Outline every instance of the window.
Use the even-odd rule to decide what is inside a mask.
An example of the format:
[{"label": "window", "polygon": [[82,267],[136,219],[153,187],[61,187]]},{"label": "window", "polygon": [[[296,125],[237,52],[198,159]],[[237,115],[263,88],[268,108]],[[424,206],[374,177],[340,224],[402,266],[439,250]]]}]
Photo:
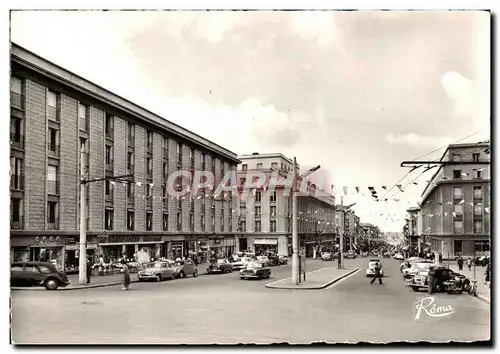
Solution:
[{"label": "window", "polygon": [[47,169],[48,194],[57,194],[59,193],[58,178],[58,168],[55,166],[49,165]]},{"label": "window", "polygon": [[190,198],[190,210],[193,211],[194,211],[195,207],[195,200],[194,198]]},{"label": "window", "polygon": [[127,152],[127,168],[130,173],[134,173],[134,153],[132,152]]},{"label": "window", "polygon": [[201,214],[201,231],[205,231],[205,215],[203,214]]},{"label": "window", "polygon": [[190,148],[189,151],[190,164],[193,168],[195,164],[195,156],[194,149],[192,148]]},{"label": "window", "polygon": [[194,214],[191,213],[190,216],[190,231],[194,231]]},{"label": "window", "polygon": [[14,229],[19,229],[23,227],[23,214],[22,199],[18,198],[15,198],[11,197],[11,201],[10,205],[11,209],[11,228]]},{"label": "window", "polygon": [[128,133],[128,143],[130,146],[134,146],[135,144],[135,125],[131,123],[128,123],[127,129]]},{"label": "window", "polygon": [[270,202],[276,202],[277,196],[276,191],[273,191],[270,196]]},{"label": "window", "polygon": [[245,185],[246,178],[240,178],[240,185],[243,186]]},{"label": "window", "polygon": [[271,216],[276,216],[276,206],[270,206],[270,213],[271,215],[269,216],[273,217]]},{"label": "window", "polygon": [[13,145],[20,148],[24,148],[24,141],[23,124],[23,120],[19,118],[15,117],[11,117],[10,124],[10,140]]},{"label": "window", "polygon": [[475,204],[474,205],[474,216],[482,216],[483,212],[483,204],[481,203],[477,203]]},{"label": "window", "polygon": [[461,220],[454,220],[454,233],[458,234],[462,234],[463,232],[463,221]]},{"label": "window", "polygon": [[263,168],[263,163],[257,163],[256,169],[258,170]]},{"label": "window", "polygon": [[58,99],[58,94],[54,92],[49,90],[47,96],[48,117],[51,120],[59,121]]},{"label": "window", "polygon": [[215,216],[212,215],[211,222],[211,231],[215,231]]},{"label": "window", "polygon": [[113,230],[113,221],[114,211],[111,209],[106,209],[105,212],[105,230]]},{"label": "window", "polygon": [[483,226],[482,228],[483,221],[481,220],[475,220],[474,223],[474,233],[482,233],[483,231]]},{"label": "window", "polygon": [[107,113],[106,112],[105,121],[105,133],[106,137],[112,139],[113,137],[113,116]]},{"label": "window", "polygon": [[242,220],[241,222],[240,220],[240,227],[239,227],[241,232],[246,232],[246,221]]},{"label": "window", "polygon": [[148,150],[152,150],[153,146],[153,132],[148,130],[147,133],[147,148]]},{"label": "window", "polygon": [[148,231],[152,231],[153,217],[153,213],[149,211],[147,211],[146,214],[146,230]]},{"label": "window", "polygon": [[105,161],[106,165],[112,165],[113,163],[113,157],[112,150],[112,146],[108,145],[106,145],[105,148]]},{"label": "window", "polygon": [[478,252],[489,252],[490,250],[490,244],[489,240],[484,240],[480,241],[476,241],[474,242],[475,246],[475,251]]},{"label": "window", "polygon": [[206,155],[207,154],[203,153],[202,152],[201,159],[202,170],[205,170],[206,168]]},{"label": "window", "polygon": [[206,198],[204,194],[201,198],[201,212],[204,213],[206,209]]},{"label": "window", "polygon": [[482,193],[482,186],[475,186],[473,187],[474,199],[481,199],[483,198]]},{"label": "window", "polygon": [[181,231],[182,229],[182,215],[181,213],[177,213],[177,231]]},{"label": "window", "polygon": [[58,218],[58,203],[54,201],[48,201],[47,204],[47,223],[52,224],[57,224]]},{"label": "window", "polygon": [[261,192],[256,192],[255,197],[255,202],[261,202]]},{"label": "window", "polygon": [[131,210],[128,210],[127,213],[127,230],[132,231],[134,230],[135,214],[135,212]]},{"label": "window", "polygon": [[452,161],[456,162],[460,162],[461,160],[460,154],[452,154]]},{"label": "window", "polygon": [[271,168],[274,169],[278,169],[278,163],[277,162],[273,162],[271,165]]},{"label": "window", "polygon": [[169,139],[167,137],[163,137],[162,142],[163,157],[166,159],[168,159],[169,145]]},{"label": "window", "polygon": [[475,176],[473,176],[477,179],[482,179],[482,169],[479,169],[474,171]]},{"label": "window", "polygon": [[148,157],[146,159],[147,177],[152,178],[153,171],[151,170],[153,169],[152,162],[152,158]]},{"label": "window", "polygon": [[105,199],[108,201],[113,201],[113,185],[110,180],[106,180],[105,183]]},{"label": "window", "polygon": [[460,187],[454,187],[453,190],[453,198],[456,199],[462,199],[462,188]]},{"label": "window", "polygon": [[11,76],[10,83],[10,91],[11,105],[19,108],[23,108],[22,89],[22,80],[16,77]]},{"label": "window", "polygon": [[180,164],[182,161],[182,147],[180,143],[177,143],[176,151],[177,155],[177,160]]},{"label": "window", "polygon": [[49,155],[57,157],[59,154],[59,131],[55,129],[49,128],[49,132],[48,130],[49,136],[49,140],[48,145]]},{"label": "window", "polygon": [[129,203],[133,203],[134,201],[134,196],[135,186],[134,182],[127,182],[127,199]]},{"label": "window", "polygon": [[14,157],[10,158],[11,167],[10,165],[11,173],[11,177],[10,188],[16,190],[23,190],[24,188],[24,176],[23,159]]},{"label": "window", "polygon": [[225,225],[224,224],[224,218],[225,217],[221,216],[220,221],[220,231],[223,232],[224,232]]},{"label": "window", "polygon": [[270,223],[270,232],[276,232],[276,222],[275,220],[271,220]]},{"label": "window", "polygon": [[261,215],[261,207],[259,206],[255,206],[255,215],[256,217],[260,217]]},{"label": "window", "polygon": [[247,171],[248,167],[248,165],[246,164],[242,164],[242,171]]},{"label": "window", "polygon": [[232,217],[230,213],[228,223],[228,231],[231,232],[232,232]]},{"label": "window", "polygon": [[480,154],[478,153],[473,153],[472,156],[472,160],[475,162],[479,162]]},{"label": "window", "polygon": [[244,216],[246,213],[246,206],[244,205],[240,205],[240,215]]},{"label": "window", "polygon": [[83,160],[79,162],[82,164],[82,162],[84,166],[89,166],[89,159],[87,139],[83,138],[80,138],[80,152],[83,153],[82,159]]},{"label": "window", "polygon": [[153,188],[151,184],[148,183],[146,186],[146,201],[147,207],[151,208],[153,204],[152,192]]},{"label": "window", "polygon": [[255,232],[261,232],[261,221],[255,221]]},{"label": "window", "polygon": [[79,103],[78,106],[79,126],[79,128],[85,131],[89,131],[88,116],[89,108],[88,106],[81,103]]},{"label": "window", "polygon": [[168,231],[168,215],[169,214],[165,213],[163,215],[163,231]]},{"label": "window", "polygon": [[453,170],[453,178],[456,179],[461,179],[461,170]]}]

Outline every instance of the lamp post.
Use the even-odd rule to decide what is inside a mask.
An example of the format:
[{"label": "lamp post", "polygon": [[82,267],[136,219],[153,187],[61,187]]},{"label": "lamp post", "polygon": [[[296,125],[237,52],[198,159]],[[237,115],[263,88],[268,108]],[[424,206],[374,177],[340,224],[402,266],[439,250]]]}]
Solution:
[{"label": "lamp post", "polygon": [[299,285],[299,261],[298,252],[299,244],[298,231],[297,208],[297,194],[298,190],[297,185],[299,180],[308,176],[316,171],[320,169],[320,165],[312,168],[301,176],[297,176],[298,172],[296,157],[294,157],[293,170],[294,172],[292,188],[292,229],[292,280],[295,285]]}]

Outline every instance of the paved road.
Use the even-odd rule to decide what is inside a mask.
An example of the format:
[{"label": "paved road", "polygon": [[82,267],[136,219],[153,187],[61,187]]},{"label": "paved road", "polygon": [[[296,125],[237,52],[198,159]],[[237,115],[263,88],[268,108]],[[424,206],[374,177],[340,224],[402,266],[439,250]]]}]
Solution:
[{"label": "paved road", "polygon": [[[96,343],[100,344],[119,343],[205,344],[210,343],[310,343],[316,341],[339,342],[448,341],[484,340],[490,338],[490,309],[488,305],[467,295],[435,294],[435,300],[438,306],[450,305],[455,311],[449,316],[434,318],[422,313],[419,320],[415,320],[415,303],[428,294],[415,292],[405,286],[397,268],[400,262],[386,259],[384,285],[371,285],[362,270],[327,289],[310,291],[269,289],[264,286],[267,281],[240,281],[237,273],[221,275],[210,275],[149,284],[133,284],[132,291],[124,292],[117,287],[55,292],[13,291],[12,296],[12,318],[13,338],[16,343],[56,343],[75,344]],[[290,265],[272,269],[274,280],[290,276]],[[307,270],[318,269],[326,265],[320,261],[310,261]],[[348,265],[364,266],[366,259],[347,260]]]}]

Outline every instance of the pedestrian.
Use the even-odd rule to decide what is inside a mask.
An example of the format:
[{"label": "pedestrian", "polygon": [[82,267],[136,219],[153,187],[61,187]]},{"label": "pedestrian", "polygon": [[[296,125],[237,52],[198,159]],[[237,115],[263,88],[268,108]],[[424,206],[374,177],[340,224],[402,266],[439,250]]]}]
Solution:
[{"label": "pedestrian", "polygon": [[92,271],[93,265],[90,258],[91,257],[87,258],[86,268],[87,284],[91,283],[90,282]]},{"label": "pedestrian", "polygon": [[434,266],[430,266],[429,268],[428,277],[428,282],[429,286],[428,291],[429,294],[433,294],[435,290],[436,285],[435,268]]},{"label": "pedestrian", "polygon": [[440,251],[438,256],[439,264],[442,264],[443,260],[443,256],[441,252]]},{"label": "pedestrian", "polygon": [[371,281],[371,284],[373,284],[378,277],[379,280],[379,284],[383,284],[382,279],[381,269],[382,267],[379,261],[375,263],[375,269],[374,267],[375,273],[374,277]]},{"label": "pedestrian", "polygon": [[471,271],[472,261],[470,257],[469,257],[466,263],[468,267],[468,270]]},{"label": "pedestrian", "polygon": [[130,275],[129,268],[126,261],[124,260],[121,261],[123,268],[122,266],[121,272],[123,273],[122,276],[122,290],[124,290],[125,291],[130,289]]},{"label": "pedestrian", "polygon": [[463,265],[464,261],[461,255],[460,254],[457,260],[457,264],[460,272],[461,271],[463,270]]},{"label": "pedestrian", "polygon": [[[491,267],[489,262],[486,267],[485,276],[485,280],[484,284],[490,283],[491,271]],[[489,284],[489,287],[491,287],[491,284]]]}]

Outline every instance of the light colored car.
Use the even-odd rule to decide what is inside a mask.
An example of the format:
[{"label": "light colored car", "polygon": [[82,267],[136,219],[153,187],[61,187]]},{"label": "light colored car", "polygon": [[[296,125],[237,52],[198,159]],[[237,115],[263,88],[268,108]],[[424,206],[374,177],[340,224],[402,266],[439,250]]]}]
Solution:
[{"label": "light colored car", "polygon": [[378,263],[380,266],[380,270],[381,276],[384,276],[383,270],[382,263],[379,259],[372,259],[368,262],[368,266],[366,272],[367,277],[374,276],[375,276],[375,265]]},{"label": "light colored car", "polygon": [[236,270],[240,270],[245,268],[246,266],[251,260],[249,257],[244,256],[240,258],[238,258],[240,259],[232,263],[233,269]]},{"label": "light colored car", "polygon": [[400,253],[396,253],[395,255],[394,253],[393,259],[398,260],[404,260],[404,256]]},{"label": "light colored car", "polygon": [[174,270],[170,266],[169,262],[153,262],[143,270],[139,271],[138,276],[139,281],[152,280],[161,281],[167,279],[174,279]]},{"label": "light colored car", "polygon": [[347,259],[353,259],[357,258],[357,255],[354,250],[350,250],[345,254],[344,258]]},{"label": "light colored car", "polygon": [[189,260],[183,260],[179,261],[176,261],[172,266],[172,267],[174,271],[174,276],[177,278],[183,278],[189,275],[193,275],[195,277],[199,276],[198,275],[198,271],[193,261]]},{"label": "light colored car", "polygon": [[418,273],[419,270],[429,269],[432,264],[433,266],[433,261],[422,261],[420,262],[415,263],[409,268],[407,268],[403,269],[403,277],[406,278],[410,278],[414,276]]},{"label": "light colored car", "polygon": [[261,262],[264,266],[265,267],[269,267],[270,263],[270,261],[268,257],[266,256],[258,256],[256,257],[258,262]]}]

